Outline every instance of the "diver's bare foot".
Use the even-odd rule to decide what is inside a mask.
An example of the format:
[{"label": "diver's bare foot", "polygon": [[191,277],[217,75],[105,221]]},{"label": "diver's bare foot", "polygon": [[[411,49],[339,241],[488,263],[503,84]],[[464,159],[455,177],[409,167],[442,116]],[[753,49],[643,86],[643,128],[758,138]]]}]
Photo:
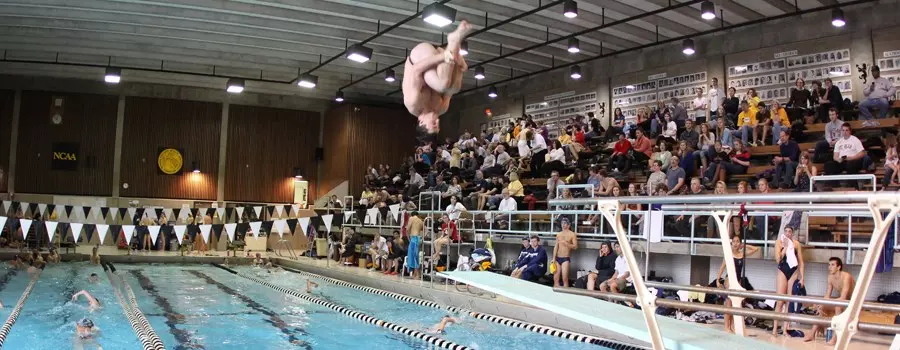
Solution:
[{"label": "diver's bare foot", "polygon": [[448,34],[448,48],[453,48],[455,52],[459,48],[460,44],[470,32],[474,29],[472,25],[468,21],[463,20],[454,31]]}]

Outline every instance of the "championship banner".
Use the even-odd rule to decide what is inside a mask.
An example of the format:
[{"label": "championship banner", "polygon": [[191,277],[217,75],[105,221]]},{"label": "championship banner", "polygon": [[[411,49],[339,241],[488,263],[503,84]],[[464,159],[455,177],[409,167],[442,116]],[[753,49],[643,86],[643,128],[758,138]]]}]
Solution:
[{"label": "championship banner", "polygon": [[74,171],[78,170],[79,152],[79,144],[70,142],[60,142],[52,144],[51,170]]}]

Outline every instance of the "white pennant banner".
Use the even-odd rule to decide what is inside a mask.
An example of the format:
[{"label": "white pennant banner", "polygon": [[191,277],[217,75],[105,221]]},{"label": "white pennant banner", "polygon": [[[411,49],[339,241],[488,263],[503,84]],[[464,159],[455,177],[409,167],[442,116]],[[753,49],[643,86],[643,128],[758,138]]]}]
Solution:
[{"label": "white pennant banner", "polygon": [[389,209],[393,217],[394,221],[397,221],[399,217],[399,214],[400,204],[389,205]]},{"label": "white pennant banner", "polygon": [[378,208],[371,208],[367,210],[366,221],[365,219],[366,223],[374,224],[378,224]]},{"label": "white pennant banner", "polygon": [[0,216],[0,235],[2,235],[3,229],[5,226],[7,219],[7,217],[5,216]]},{"label": "white pennant banner", "polygon": [[129,246],[132,238],[132,235],[134,231],[135,227],[134,225],[122,225],[122,228],[126,242]]},{"label": "white pennant banner", "polygon": [[173,212],[171,208],[167,208],[163,210],[163,214],[165,215],[167,219],[172,219],[173,217]]},{"label": "white pennant banner", "polygon": [[259,219],[261,218],[261,212],[263,207],[261,206],[254,206],[253,209],[256,215],[256,218]]},{"label": "white pennant banner", "polygon": [[152,226],[148,226],[148,229],[151,239],[153,245],[156,245],[157,238],[158,238],[161,227],[162,226],[158,226],[154,225]]},{"label": "white pennant banner", "polygon": [[109,208],[109,219],[114,220],[119,216],[118,211],[119,213],[119,208],[115,207],[111,207],[113,208]]},{"label": "white pennant banner", "polygon": [[299,224],[304,235],[307,235],[308,226],[310,221],[310,217],[301,217],[303,218],[298,218],[298,226]]},{"label": "white pennant banner", "polygon": [[281,205],[275,205],[275,212],[277,217],[282,217],[283,215],[283,206]]},{"label": "white pennant banner", "polygon": [[[86,219],[86,218],[83,211],[83,207],[81,206],[76,206],[72,209],[76,219],[77,218]],[[72,217],[71,215],[70,218]]]},{"label": "white pennant banner", "polygon": [[94,214],[94,217],[99,220],[102,219],[102,209],[99,207],[92,207],[91,209]]},{"label": "white pennant banner", "polygon": [[212,227],[212,225],[206,224],[204,225],[199,225],[201,231],[201,235],[204,241],[204,242],[208,244],[209,242],[210,231]]},{"label": "white pennant banner", "polygon": [[224,227],[226,231],[227,236],[230,242],[234,242],[235,233],[237,224],[235,223],[228,223],[230,224],[225,224]]},{"label": "white pennant banner", "polygon": [[243,213],[245,208],[243,207],[236,207],[237,216],[237,220],[239,221],[243,219]]},{"label": "white pennant banner", "polygon": [[259,232],[261,228],[262,222],[260,221],[256,221],[254,222],[250,222],[250,227],[253,234],[254,238],[259,238]]},{"label": "white pennant banner", "polygon": [[149,218],[154,219],[158,219],[155,208],[145,208],[145,214],[149,216]]},{"label": "white pennant banner", "polygon": [[74,239],[75,242],[78,242],[83,227],[83,223],[71,223],[70,226]]},{"label": "white pennant banner", "polygon": [[23,239],[27,241],[27,238],[28,232],[32,223],[32,220],[26,219],[18,219],[20,220],[20,224],[23,234]]},{"label": "white pennant banner", "polygon": [[98,236],[101,245],[102,245],[105,239],[107,233],[109,229],[109,225],[105,224],[100,224],[96,225]]},{"label": "white pennant banner", "polygon": [[277,231],[279,235],[280,238],[283,238],[283,233],[288,230],[286,222],[286,220],[282,219],[278,220],[273,221],[273,230],[275,230],[277,226]]},{"label": "white pennant banner", "polygon": [[41,214],[43,217],[43,214],[45,211],[47,207],[47,204],[39,203],[38,206],[38,214]]},{"label": "white pennant banner", "polygon": [[127,209],[128,215],[129,215],[127,219],[128,222],[133,222],[134,218],[134,217],[136,214],[136,208],[132,207],[131,207]]},{"label": "white pennant banner", "polygon": [[325,214],[327,215],[322,215],[321,217],[325,226],[327,233],[330,233],[333,219],[333,214]]},{"label": "white pennant banner", "polygon": [[179,213],[178,219],[186,219],[188,216],[189,212],[189,208],[185,207],[182,207]]},{"label": "white pennant banner", "polygon": [[56,229],[58,225],[58,222],[52,221],[45,221],[45,226],[47,230],[47,234],[50,242],[51,241],[52,242]]},{"label": "white pennant banner", "polygon": [[11,204],[12,202],[8,200],[4,200],[3,202],[2,200],[3,205],[4,213],[9,211],[11,208]]},{"label": "white pennant banner", "polygon": [[226,221],[227,218],[225,216],[225,208],[217,208],[216,211],[219,217],[219,218],[222,222]]},{"label": "white pennant banner", "polygon": [[20,206],[19,207],[22,212],[22,215],[26,215],[30,207],[30,203],[26,202],[20,202]]},{"label": "white pennant banner", "polygon": [[350,211],[344,211],[343,213],[342,211],[343,219],[344,223],[348,223],[350,221],[350,217],[352,216],[354,212]]},{"label": "white pennant banner", "polygon": [[182,244],[186,229],[186,225],[177,225],[173,227],[175,228],[174,229],[177,240],[179,244]]},{"label": "white pennant banner", "polygon": [[298,204],[294,204],[291,206],[294,215],[299,215],[300,206]]}]

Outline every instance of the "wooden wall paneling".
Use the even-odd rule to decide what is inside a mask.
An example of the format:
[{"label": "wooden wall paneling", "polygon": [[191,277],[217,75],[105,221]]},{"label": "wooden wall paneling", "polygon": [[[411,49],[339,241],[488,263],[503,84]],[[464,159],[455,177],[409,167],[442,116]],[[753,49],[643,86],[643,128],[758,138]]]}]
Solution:
[{"label": "wooden wall paneling", "polygon": [[417,140],[417,123],[415,119],[409,117],[408,112],[402,107],[395,108],[366,106],[359,105],[352,107],[350,121],[350,144],[349,160],[350,195],[358,196],[363,188],[365,170],[369,165],[388,164],[395,170],[401,165],[404,158],[413,155]]},{"label": "wooden wall paneling", "polygon": [[[111,188],[118,96],[34,91],[23,91],[22,96],[18,136],[17,155],[17,178],[15,191],[21,193],[42,193],[55,194],[107,196],[111,195]],[[78,162],[77,170],[73,171],[51,170],[52,150],[53,144],[59,142],[79,143]],[[58,126],[51,121],[51,107],[54,97],[64,97],[62,121]]]},{"label": "wooden wall paneling", "polygon": [[229,116],[225,187],[225,198],[229,201],[245,201],[286,203],[293,202],[293,168],[299,167],[305,180],[309,182],[309,202],[315,201],[317,179],[315,153],[318,143],[320,113],[316,112],[237,105],[230,105]]},{"label": "wooden wall paneling", "polygon": [[10,90],[0,90],[0,193],[7,192],[7,187],[9,172],[8,165],[9,167],[10,138],[12,118],[13,113],[15,92]]},{"label": "wooden wall paneling", "polygon": [[343,182],[349,180],[349,152],[350,130],[349,126],[350,116],[350,105],[339,105],[327,111],[324,118],[323,139],[323,148],[324,158],[321,165],[322,177],[319,182],[321,190],[319,194],[323,195],[332,190]]},{"label": "wooden wall paneling", "polygon": [[[218,103],[137,97],[127,97],[125,104],[125,111],[122,150],[121,173],[121,183],[128,183],[129,187],[119,189],[122,197],[138,197],[215,200],[217,187],[222,105]],[[183,161],[182,174],[166,175],[160,171],[157,162],[160,148],[175,148],[181,150]],[[192,164],[198,162],[201,172],[197,174],[192,173]]]}]

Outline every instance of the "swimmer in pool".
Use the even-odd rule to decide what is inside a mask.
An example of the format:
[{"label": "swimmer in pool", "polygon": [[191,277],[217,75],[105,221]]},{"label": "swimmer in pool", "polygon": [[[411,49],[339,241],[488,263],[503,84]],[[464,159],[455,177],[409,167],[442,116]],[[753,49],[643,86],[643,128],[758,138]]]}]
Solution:
[{"label": "swimmer in pool", "polygon": [[429,332],[435,334],[446,334],[445,328],[450,324],[459,322],[458,320],[448,315],[445,315],[438,324],[431,329],[429,329]]},{"label": "swimmer in pool", "polygon": [[100,264],[100,257],[98,253],[98,250],[99,246],[94,246],[96,247],[93,247],[91,256],[90,257],[90,262],[95,265]]},{"label": "swimmer in pool", "polygon": [[43,270],[46,264],[43,260],[39,261],[35,261],[33,265],[29,267],[28,267],[27,271],[29,275],[32,275],[37,273],[41,270]]},{"label": "swimmer in pool", "polygon": [[89,311],[93,312],[97,310],[102,307],[100,301],[91,295],[91,294],[84,290],[82,290],[72,295],[72,302],[76,302],[79,296],[85,296],[89,303]]},{"label": "swimmer in pool", "polygon": [[95,273],[93,273],[88,277],[88,281],[93,284],[94,283],[98,283],[99,281],[99,276]]},{"label": "swimmer in pool", "polygon": [[307,279],[306,288],[306,292],[308,293],[312,293],[312,289],[314,288],[318,288],[319,286],[317,283],[313,282],[309,279]]},{"label": "swimmer in pool", "polygon": [[102,348],[96,340],[100,329],[94,325],[91,319],[83,318],[75,323],[75,334],[74,349],[83,349],[85,344],[96,345],[98,350]]},{"label": "swimmer in pool", "polygon": [[260,253],[256,253],[255,256],[255,258],[253,260],[253,265],[256,266],[261,266],[264,264],[264,260],[262,258]]}]

